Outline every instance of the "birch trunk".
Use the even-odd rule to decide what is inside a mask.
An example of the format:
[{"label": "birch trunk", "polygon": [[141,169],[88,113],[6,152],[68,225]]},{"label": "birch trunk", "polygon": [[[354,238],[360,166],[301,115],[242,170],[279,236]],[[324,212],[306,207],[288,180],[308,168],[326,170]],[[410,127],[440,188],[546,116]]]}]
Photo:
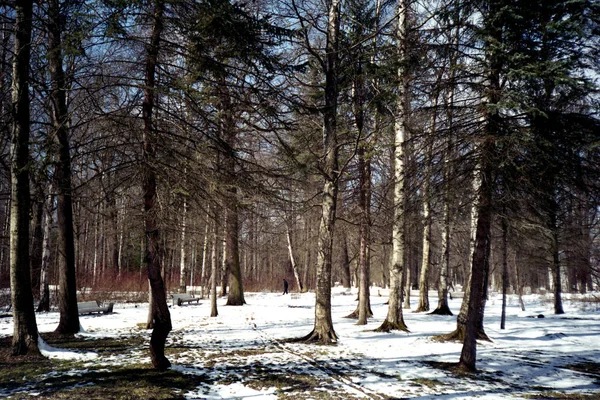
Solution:
[{"label": "birch trunk", "polygon": [[186,289],[188,274],[188,270],[186,262],[185,246],[186,234],[187,200],[184,197],[183,202],[181,233],[180,258],[180,270],[179,293],[185,293]]},{"label": "birch trunk", "polygon": [[298,271],[298,267],[297,267],[294,255],[292,242],[291,229],[289,221],[286,225],[286,232],[288,247],[288,252],[292,269],[294,276],[295,281],[299,292],[303,292],[303,287]]},{"label": "birch trunk", "polygon": [[[430,307],[428,293],[429,288],[428,281],[428,275],[430,267],[431,249],[431,230],[432,226],[431,209],[431,190],[430,186],[431,172],[431,145],[428,145],[427,154],[424,167],[423,208],[423,220],[424,224],[423,237],[423,253],[421,267],[421,273],[419,279],[419,301],[416,312],[424,312],[429,311]],[[433,125],[435,125],[435,115],[433,118]]]},{"label": "birch trunk", "polygon": [[400,65],[397,72],[397,76],[399,84],[398,89],[397,109],[394,124],[394,221],[392,241],[392,261],[390,265],[390,293],[387,317],[377,331],[386,331],[397,330],[408,331],[403,319],[402,302],[402,280],[405,267],[405,202],[406,196],[405,192],[406,138],[406,131],[409,112],[408,73],[403,63],[407,55],[408,29],[409,29],[408,18],[408,0],[398,0],[397,52]]}]

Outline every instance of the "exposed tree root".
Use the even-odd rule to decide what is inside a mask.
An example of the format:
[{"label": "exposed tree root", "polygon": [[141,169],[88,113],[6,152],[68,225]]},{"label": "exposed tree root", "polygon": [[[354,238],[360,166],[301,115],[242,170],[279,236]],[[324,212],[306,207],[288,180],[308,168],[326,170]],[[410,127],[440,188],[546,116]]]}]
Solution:
[{"label": "exposed tree root", "polygon": [[435,310],[430,313],[432,315],[445,315],[452,316],[453,314],[449,308],[447,304],[443,306],[438,306]]},{"label": "exposed tree root", "polygon": [[[359,317],[359,311],[358,306],[352,313],[344,317],[345,318],[354,319],[358,319]],[[369,306],[369,312],[367,316],[367,318],[371,318],[373,317],[373,313]]]},{"label": "exposed tree root", "polygon": [[[462,326],[460,326],[452,332],[447,334],[438,335],[431,337],[432,340],[440,342],[447,342],[451,341],[458,342],[463,342],[465,337],[465,328]],[[477,340],[492,342],[491,340],[481,328],[479,331],[478,329]]]},{"label": "exposed tree root", "polygon": [[429,311],[429,307],[418,307],[415,311],[415,313],[425,312]]},{"label": "exposed tree root", "polygon": [[313,343],[325,345],[333,345],[337,344],[337,340],[338,338],[335,332],[332,329],[324,334],[317,331],[318,330],[312,329],[314,330],[307,335],[299,338],[293,338],[288,340],[287,342],[292,343]]},{"label": "exposed tree root", "polygon": [[381,326],[374,330],[374,332],[384,332],[388,333],[392,331],[397,330],[406,332],[410,332],[407,327],[404,323],[403,321],[399,323],[392,323],[390,322],[386,319],[382,324]]},{"label": "exposed tree root", "polygon": [[476,368],[472,367],[469,366],[462,362],[459,362],[455,368],[456,371],[460,373],[473,373],[477,371]]}]

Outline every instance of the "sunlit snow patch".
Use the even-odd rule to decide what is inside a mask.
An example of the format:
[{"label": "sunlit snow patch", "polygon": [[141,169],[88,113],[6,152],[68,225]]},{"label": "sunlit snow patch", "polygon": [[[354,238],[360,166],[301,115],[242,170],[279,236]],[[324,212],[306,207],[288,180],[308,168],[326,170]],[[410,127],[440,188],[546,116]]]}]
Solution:
[{"label": "sunlit snow patch", "polygon": [[195,399],[200,398],[209,400],[232,399],[272,400],[276,400],[278,397],[276,393],[277,389],[273,387],[265,389],[259,391],[245,386],[241,383],[234,383],[229,385],[215,385],[211,387],[211,391],[209,393],[189,392],[185,394],[185,397],[189,399]]},{"label": "sunlit snow patch", "polygon": [[94,359],[98,357],[98,353],[88,352],[78,352],[55,348],[46,343],[39,335],[38,338],[38,345],[39,349],[43,356],[50,358],[68,360],[89,360]]}]

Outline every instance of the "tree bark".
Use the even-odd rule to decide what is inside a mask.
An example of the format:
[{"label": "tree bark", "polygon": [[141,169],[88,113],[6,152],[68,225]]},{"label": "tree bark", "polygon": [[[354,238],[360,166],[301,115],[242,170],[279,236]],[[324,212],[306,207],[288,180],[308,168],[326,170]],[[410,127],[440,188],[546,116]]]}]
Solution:
[{"label": "tree bark", "polygon": [[298,268],[296,264],[293,248],[291,232],[291,222],[288,220],[286,224],[286,232],[288,247],[288,252],[291,266],[296,284],[299,292],[303,292],[303,286],[299,275]]},{"label": "tree bark", "polygon": [[12,87],[12,115],[13,119],[11,137],[10,157],[11,167],[11,202],[10,225],[10,267],[11,297],[14,329],[12,347],[12,355],[39,354],[38,335],[31,284],[29,250],[29,212],[30,208],[29,175],[29,141],[30,137],[29,68],[31,49],[32,13],[33,0],[23,0],[15,4],[16,11],[14,49]]},{"label": "tree bark", "polygon": [[31,268],[31,282],[34,299],[40,296],[40,281],[43,253],[43,246],[44,232],[43,221],[45,206],[45,197],[44,191],[40,186],[36,192],[35,199],[36,204],[35,209],[31,211],[35,216],[33,219],[33,231],[30,256]]},{"label": "tree bark", "polygon": [[441,250],[442,256],[440,274],[440,280],[438,290],[438,304],[436,308],[432,313],[438,315],[453,315],[449,307],[448,300],[448,283],[450,260],[451,228],[450,197],[450,187],[449,183],[450,175],[450,158],[453,151],[452,139],[448,137],[448,143],[444,158],[444,203],[442,237]]},{"label": "tree bark", "polygon": [[188,274],[188,270],[186,262],[185,246],[186,236],[186,232],[187,202],[185,198],[183,200],[182,218],[181,233],[180,258],[180,270],[179,293],[186,293],[186,289]]},{"label": "tree bark", "polygon": [[242,277],[239,253],[239,221],[236,190],[231,193],[229,207],[227,207],[226,230],[227,237],[226,242],[227,249],[226,252],[226,262],[229,273],[229,291],[226,305],[240,306],[246,304],[244,297]]},{"label": "tree bark", "polygon": [[408,0],[398,0],[398,11],[397,46],[398,58],[401,62],[397,72],[399,81],[396,117],[394,123],[394,220],[392,243],[392,261],[390,265],[390,293],[387,317],[382,324],[376,331],[388,332],[392,330],[409,331],[403,319],[402,302],[402,279],[405,267],[405,226],[406,195],[405,191],[406,139],[407,122],[409,113],[408,72],[402,62],[407,57],[408,29]]},{"label": "tree bark", "polygon": [[430,310],[428,292],[429,288],[428,281],[428,275],[430,267],[431,247],[431,229],[432,225],[430,195],[430,165],[431,153],[429,148],[425,163],[423,198],[423,220],[424,224],[423,237],[423,251],[421,267],[421,271],[419,279],[419,301],[416,312],[425,312]]},{"label": "tree bark", "polygon": [[142,106],[142,116],[144,124],[142,147],[143,159],[143,178],[144,210],[146,245],[146,262],[151,291],[151,309],[153,324],[153,329],[150,342],[150,352],[153,368],[160,370],[166,370],[171,364],[164,354],[166,339],[172,328],[170,313],[167,305],[165,287],[161,272],[160,256],[161,250],[161,240],[156,205],[157,175],[155,169],[155,129],[153,123],[153,118],[155,91],[155,77],[162,31],[165,7],[164,0],[154,0],[153,5],[153,24],[150,42],[147,46],[147,53],[146,57],[144,98]]},{"label": "tree bark", "polygon": [[324,154],[322,203],[321,216],[318,237],[315,316],[314,327],[313,331],[299,340],[308,341],[314,341],[324,344],[336,343],[338,338],[333,326],[331,310],[332,258],[333,239],[336,214],[337,196],[339,179],[337,126],[338,82],[338,57],[340,18],[340,0],[328,0],[326,4],[328,8],[328,21],[326,43],[325,78],[325,105],[323,113],[324,120],[323,129],[323,144]]},{"label": "tree bark", "polygon": [[52,105],[51,119],[58,162],[55,167],[54,177],[57,194],[57,225],[58,229],[57,242],[58,253],[57,260],[59,275],[59,288],[58,299],[60,315],[60,320],[55,332],[62,334],[73,334],[79,332],[80,327],[77,304],[77,297],[73,217],[70,150],[68,136],[68,112],[66,98],[66,82],[63,67],[62,47],[61,40],[63,15],[61,14],[59,0],[49,0],[48,5],[48,63],[50,74],[51,86],[50,97]]},{"label": "tree bark", "polygon": [[50,311],[49,273],[51,250],[50,237],[52,222],[53,199],[52,186],[50,185],[44,204],[44,218],[43,223],[44,227],[43,232],[43,240],[42,261],[40,275],[40,300],[37,308],[37,312],[46,312]]},{"label": "tree bark", "polygon": [[508,281],[508,228],[505,215],[503,215],[501,220],[502,236],[502,303],[501,318],[500,329],[505,329],[506,314],[506,310]]},{"label": "tree bark", "polygon": [[558,206],[553,198],[549,213],[549,226],[551,242],[552,264],[553,287],[554,291],[554,310],[555,314],[564,314],[564,311],[562,303],[561,270],[559,250],[559,230],[557,220],[557,212]]},{"label": "tree bark", "polygon": [[210,316],[214,317],[218,316],[217,303],[217,289],[218,273],[219,245],[218,247],[219,240],[220,224],[218,211],[216,206],[214,210],[215,214],[213,233],[213,250],[211,260],[211,276],[210,291],[211,311]]},{"label": "tree bark", "polygon": [[209,228],[210,226],[208,216],[207,217],[204,238],[202,254],[202,261],[200,277],[201,297],[204,298],[206,292],[208,292],[207,288],[205,288],[206,284],[206,278],[207,272],[206,274],[207,268],[206,268],[208,257],[208,253],[210,246],[209,235],[210,233]]},{"label": "tree bark", "polygon": [[490,159],[494,152],[494,142],[489,137],[487,142],[485,143],[481,154],[482,176],[477,202],[478,213],[475,246],[472,260],[469,301],[465,329],[465,336],[459,364],[459,369],[474,371],[476,366],[476,342],[482,322],[482,312],[481,308],[484,300],[484,286],[486,282],[486,264],[488,263],[492,213],[492,178],[492,168]]}]

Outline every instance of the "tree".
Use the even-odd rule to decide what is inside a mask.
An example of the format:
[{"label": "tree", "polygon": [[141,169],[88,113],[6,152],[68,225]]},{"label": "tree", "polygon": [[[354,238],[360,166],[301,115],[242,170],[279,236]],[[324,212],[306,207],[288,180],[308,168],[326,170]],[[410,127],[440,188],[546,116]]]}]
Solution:
[{"label": "tree", "polygon": [[156,82],[156,72],[162,32],[164,27],[164,20],[165,4],[164,0],[155,0],[153,4],[152,25],[152,33],[149,42],[146,47],[145,80],[144,97],[142,107],[142,116],[144,125],[142,142],[144,211],[146,243],[146,263],[151,292],[151,311],[153,322],[153,329],[150,342],[150,351],[153,367],[159,370],[166,370],[171,364],[164,354],[165,343],[168,335],[172,328],[170,313],[167,305],[164,281],[161,275],[160,254],[161,240],[157,218],[156,201],[157,179],[155,167],[155,129],[153,117]]},{"label": "tree", "polygon": [[66,97],[66,83],[63,65],[61,35],[63,31],[62,22],[65,18],[65,14],[61,13],[59,0],[50,0],[48,4],[48,63],[50,74],[50,95],[52,107],[51,119],[56,150],[57,154],[55,158],[57,161],[54,173],[57,192],[58,253],[59,279],[59,300],[60,320],[55,332],[63,334],[71,334],[79,332],[80,326],[78,315],[77,302],[75,266],[75,257],[71,178],[71,160],[68,133],[69,120]]},{"label": "tree", "polygon": [[324,344],[337,342],[338,337],[334,330],[331,313],[332,255],[335,222],[339,179],[340,174],[338,162],[337,109],[339,92],[338,85],[339,38],[340,20],[340,6],[341,0],[327,0],[327,19],[325,57],[321,61],[325,76],[324,104],[322,109],[323,119],[323,185],[320,222],[318,236],[316,301],[315,308],[315,319],[313,331],[299,340],[306,341],[314,341]]},{"label": "tree", "polygon": [[388,312],[385,320],[377,330],[387,332],[394,330],[409,331],[403,319],[402,304],[403,276],[405,272],[405,234],[406,226],[405,222],[406,202],[406,136],[410,110],[407,59],[410,8],[408,0],[399,0],[397,9],[398,23],[396,35],[397,45],[397,57],[399,65],[397,70],[398,86],[394,125],[394,216],[393,223],[392,256],[390,267],[390,294]]},{"label": "tree", "polygon": [[30,108],[29,93],[32,17],[33,1],[25,0],[15,4],[16,12],[12,85],[12,124],[10,157],[11,173],[10,263],[11,295],[14,323],[12,355],[39,354],[38,343],[38,335],[31,284],[29,253],[29,218],[30,204],[29,181],[29,165]]}]

